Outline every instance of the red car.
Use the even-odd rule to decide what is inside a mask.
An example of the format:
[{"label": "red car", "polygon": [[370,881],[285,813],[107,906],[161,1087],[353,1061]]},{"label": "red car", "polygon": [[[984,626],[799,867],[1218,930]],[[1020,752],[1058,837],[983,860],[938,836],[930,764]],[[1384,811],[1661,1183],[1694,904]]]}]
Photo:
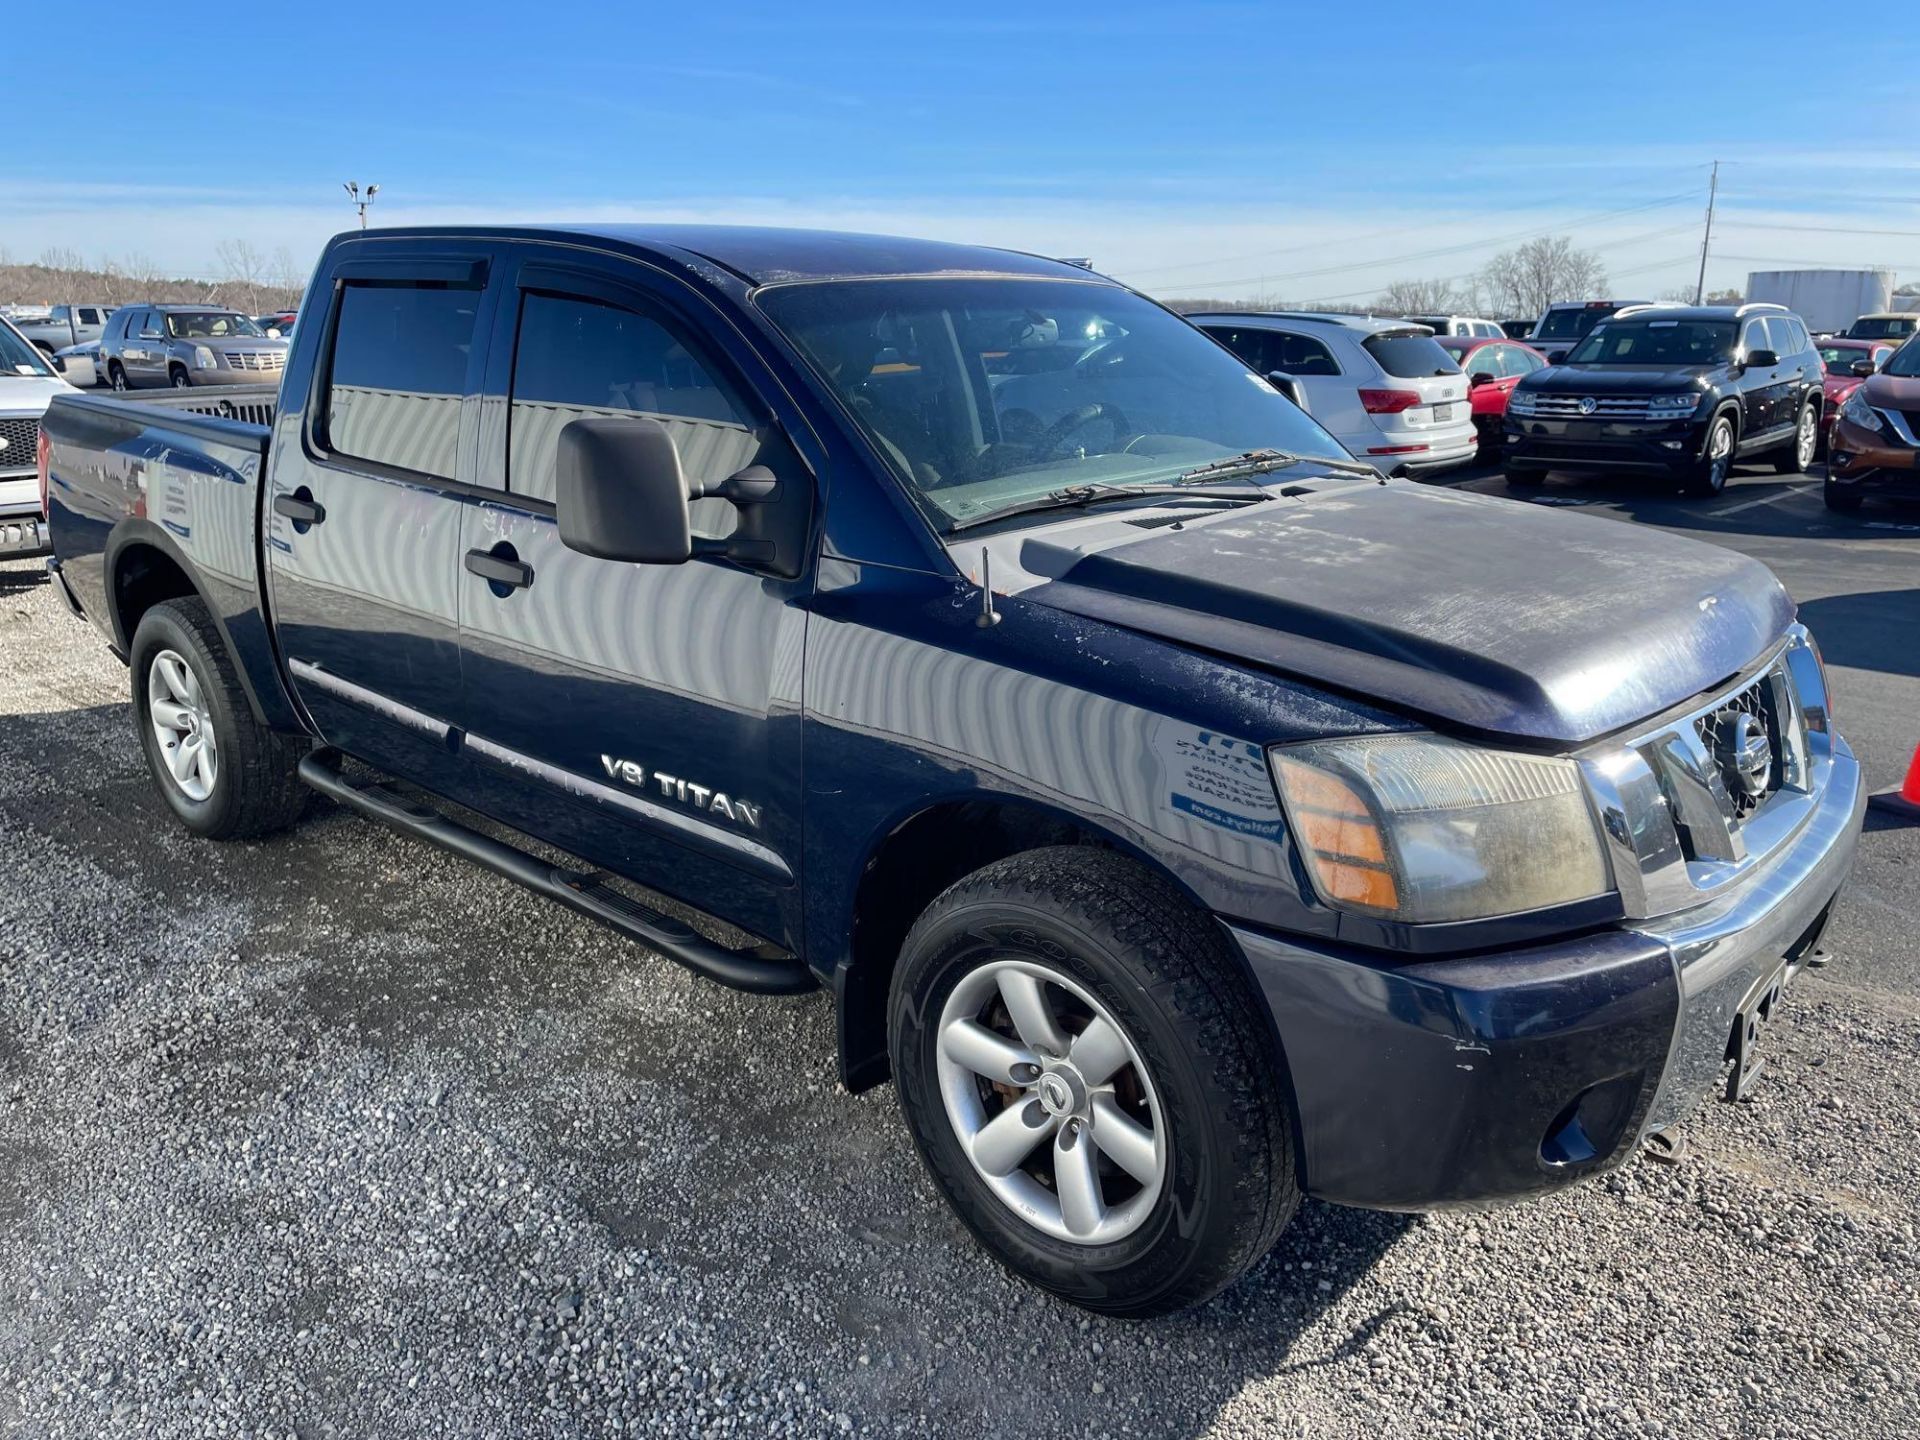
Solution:
[{"label": "red car", "polygon": [[1514,340],[1467,336],[1436,336],[1436,343],[1452,355],[1469,377],[1469,395],[1472,418],[1479,435],[1480,454],[1483,458],[1498,450],[1504,442],[1503,422],[1511,393],[1521,378],[1549,364],[1547,357],[1538,350]]},{"label": "red car", "polygon": [[[1866,377],[1879,369],[1898,347],[1897,342],[1830,336],[1816,339],[1815,346],[1821,358],[1825,372],[1819,450],[1825,452],[1834,419],[1840,408]],[[1854,368],[1864,362],[1872,367],[1862,373]]]}]

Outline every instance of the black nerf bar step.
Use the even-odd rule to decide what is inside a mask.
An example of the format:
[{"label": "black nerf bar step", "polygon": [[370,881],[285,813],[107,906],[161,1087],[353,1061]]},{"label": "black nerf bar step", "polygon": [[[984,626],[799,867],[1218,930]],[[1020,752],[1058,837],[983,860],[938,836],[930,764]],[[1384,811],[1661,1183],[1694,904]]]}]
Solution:
[{"label": "black nerf bar step", "polygon": [[706,938],[681,921],[655,911],[607,885],[601,875],[564,870],[515,847],[481,833],[380,782],[359,782],[341,773],[335,752],[320,751],[301,760],[299,777],[312,788],[362,814],[441,847],[535,891],[636,940],[706,978],[737,989],[764,994],[797,994],[816,988],[814,975],[801,961],[766,945],[747,951],[729,949]]}]

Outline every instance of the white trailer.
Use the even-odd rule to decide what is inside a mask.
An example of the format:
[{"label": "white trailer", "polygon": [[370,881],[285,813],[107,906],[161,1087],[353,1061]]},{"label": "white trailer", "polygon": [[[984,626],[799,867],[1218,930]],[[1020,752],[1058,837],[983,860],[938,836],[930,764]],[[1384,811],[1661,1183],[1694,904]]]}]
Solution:
[{"label": "white trailer", "polygon": [[1889,269],[1814,269],[1753,272],[1749,274],[1746,299],[1783,304],[1801,316],[1814,332],[1842,331],[1861,315],[1888,311],[1896,275]]}]

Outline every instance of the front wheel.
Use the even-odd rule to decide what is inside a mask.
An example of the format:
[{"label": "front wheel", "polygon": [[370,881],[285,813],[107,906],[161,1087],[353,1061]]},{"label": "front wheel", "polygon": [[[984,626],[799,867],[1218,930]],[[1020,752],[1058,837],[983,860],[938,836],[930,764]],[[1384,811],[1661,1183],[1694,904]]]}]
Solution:
[{"label": "front wheel", "polygon": [[186,389],[191,387],[192,383],[190,374],[184,367],[176,366],[169,371],[171,387],[177,389]]},{"label": "front wheel", "polygon": [[186,596],[155,605],[142,616],[129,651],[134,716],[155,787],[188,830],[218,840],[257,837],[285,827],[297,819],[311,795],[295,772],[306,745],[256,722],[218,629],[203,601]]},{"label": "front wheel", "polygon": [[1714,496],[1723,491],[1729,478],[1735,443],[1733,424],[1729,416],[1722,413],[1712,422],[1704,455],[1695,465],[1684,484],[1685,493],[1695,496]]},{"label": "front wheel", "polygon": [[1163,1314],[1200,1303],[1225,1288],[1265,1254],[1298,1205],[1291,1123],[1279,1055],[1251,987],[1214,926],[1161,878],[1110,852],[1059,846],[1009,857],[958,881],[923,913],[904,945],[891,990],[889,1038],[899,1100],[927,1171],[964,1223],[995,1258],[1028,1281],[1089,1309],[1124,1316]]},{"label": "front wheel", "polygon": [[1835,485],[1830,479],[1823,483],[1823,500],[1826,509],[1841,513],[1856,513],[1862,508],[1863,497],[1858,493]]},{"label": "front wheel", "polygon": [[1820,431],[1818,407],[1810,401],[1801,405],[1796,422],[1793,443],[1773,458],[1776,472],[1782,474],[1803,474],[1813,462],[1820,441]]}]

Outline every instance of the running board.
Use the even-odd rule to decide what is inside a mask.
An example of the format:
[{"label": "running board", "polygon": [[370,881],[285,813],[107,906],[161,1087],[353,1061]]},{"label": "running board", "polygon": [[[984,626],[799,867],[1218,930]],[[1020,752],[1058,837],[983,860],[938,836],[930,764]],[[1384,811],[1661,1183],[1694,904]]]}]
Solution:
[{"label": "running board", "polygon": [[347,778],[323,751],[302,759],[297,770],[303,783],[364,815],[472,861],[636,940],[706,978],[739,990],[776,995],[798,994],[815,988],[816,980],[804,963],[768,945],[745,951],[729,949],[703,937],[682,921],[654,910],[610,886],[601,872],[571,872],[462,824],[378,781],[362,782]]}]

